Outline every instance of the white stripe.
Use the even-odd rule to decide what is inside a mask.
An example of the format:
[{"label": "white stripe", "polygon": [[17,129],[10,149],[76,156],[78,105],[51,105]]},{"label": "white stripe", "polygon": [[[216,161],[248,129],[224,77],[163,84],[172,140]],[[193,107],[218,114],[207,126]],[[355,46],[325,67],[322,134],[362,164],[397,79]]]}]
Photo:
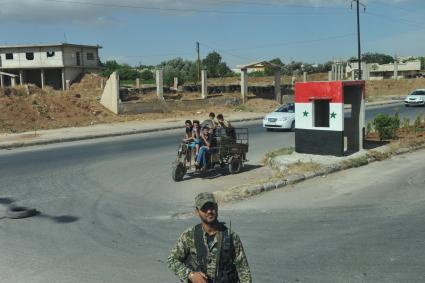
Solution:
[{"label": "white stripe", "polygon": [[[313,124],[312,113],[313,115],[312,107],[312,103],[295,103],[295,125],[297,129],[311,129],[313,128]],[[307,116],[304,115],[305,112]]]},{"label": "white stripe", "polygon": [[319,130],[334,131],[344,131],[344,105],[341,103],[330,103],[330,114],[334,113],[336,118],[331,118],[331,115],[329,115],[329,127],[314,127],[313,119],[314,115],[313,103],[295,103],[295,125],[297,129]]}]

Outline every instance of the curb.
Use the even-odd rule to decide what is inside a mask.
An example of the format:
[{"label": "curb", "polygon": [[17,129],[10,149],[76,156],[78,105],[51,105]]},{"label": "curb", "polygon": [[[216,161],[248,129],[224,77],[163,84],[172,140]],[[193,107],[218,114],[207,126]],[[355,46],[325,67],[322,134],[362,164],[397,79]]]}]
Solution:
[{"label": "curb", "polygon": [[[80,141],[96,139],[100,138],[115,137],[130,135],[134,135],[143,133],[147,133],[163,131],[173,130],[181,128],[181,126],[171,126],[169,127],[157,128],[153,129],[131,130],[113,133],[99,134],[89,135],[77,137],[62,138],[58,138],[46,140],[31,141],[25,142],[13,142],[9,144],[0,145],[0,150],[9,150],[15,148],[53,144],[59,143]],[[230,119],[229,122],[245,122],[262,120],[262,119],[265,114],[260,117],[247,118],[237,119]],[[371,104],[365,106],[380,106],[384,105],[401,103],[403,101],[383,101],[379,103],[371,105]]]},{"label": "curb", "polygon": [[[421,149],[425,149],[425,143],[423,144],[407,147],[400,147],[394,151],[389,144],[368,151],[362,155],[355,158],[348,159],[329,165],[325,166],[321,169],[315,172],[309,172],[302,174],[292,174],[283,179],[276,179],[253,185],[243,185],[213,192],[218,201],[222,203],[242,200],[269,191],[282,188],[287,186],[296,184],[306,180],[321,176],[325,176],[329,174],[353,168],[364,166],[376,161],[380,161],[395,156]],[[371,154],[375,152],[375,156]]]},{"label": "curb", "polygon": [[[46,140],[33,141],[23,142],[14,142],[10,144],[4,145],[0,145],[0,150],[33,146],[42,145],[54,144],[59,143],[79,141],[85,140],[89,140],[101,138],[114,137],[130,135],[134,135],[143,133],[147,133],[165,131],[179,129],[183,126],[171,126],[167,127],[152,129],[134,130],[118,132],[114,133],[100,134],[89,135],[77,137],[62,138],[58,138]],[[239,119],[229,120],[231,122],[244,122],[255,121],[263,119],[263,116],[257,117],[243,119]]]}]

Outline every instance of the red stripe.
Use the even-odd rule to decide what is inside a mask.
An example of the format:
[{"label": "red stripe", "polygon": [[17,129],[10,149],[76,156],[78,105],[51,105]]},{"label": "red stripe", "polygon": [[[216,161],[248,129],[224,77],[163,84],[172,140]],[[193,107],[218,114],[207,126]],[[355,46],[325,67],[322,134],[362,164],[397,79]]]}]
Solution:
[{"label": "red stripe", "polygon": [[317,82],[295,83],[295,103],[307,103],[313,100],[318,99],[328,99],[332,103],[343,103],[344,99],[343,94],[343,90],[344,86],[358,86],[362,87],[362,92],[364,96],[364,92],[365,82],[363,81],[333,81],[329,82]]}]

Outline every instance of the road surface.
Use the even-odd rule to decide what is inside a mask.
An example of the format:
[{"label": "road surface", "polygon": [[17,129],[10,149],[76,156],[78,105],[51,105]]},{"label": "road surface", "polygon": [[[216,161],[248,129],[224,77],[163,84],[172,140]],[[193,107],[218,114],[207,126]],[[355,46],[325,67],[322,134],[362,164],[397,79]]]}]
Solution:
[{"label": "road surface", "polygon": [[[7,205],[12,200],[41,210],[41,216],[20,220],[0,219],[0,226],[0,267],[1,281],[12,282],[178,282],[165,268],[164,260],[179,233],[197,220],[192,217],[192,199],[199,191],[211,191],[262,177],[264,172],[255,166],[267,150],[293,145],[293,132],[266,132],[257,122],[240,124],[250,128],[250,165],[245,173],[234,176],[211,177],[206,179],[192,178],[179,183],[171,182],[170,163],[174,156],[181,131],[174,131],[4,151],[0,152],[0,216]],[[423,261],[422,223],[419,216],[424,213],[420,208],[423,197],[423,161],[399,159],[385,166],[401,166],[387,172],[387,167],[374,169],[377,177],[382,171],[389,181],[371,178],[367,169],[355,169],[363,173],[347,178],[339,173],[327,178],[326,182],[345,180],[352,182],[340,185],[348,190],[352,187],[357,188],[335,197],[324,197],[316,202],[309,199],[310,193],[300,194],[300,207],[285,201],[291,193],[284,190],[263,196],[273,196],[274,203],[257,197],[258,207],[250,201],[224,207],[223,220],[232,220],[233,226],[244,240],[256,282],[292,282],[298,279],[305,282],[339,282],[346,277],[355,281],[379,279],[392,279],[385,272],[398,270],[387,264],[389,258],[401,263],[396,278],[421,279],[417,264]],[[361,191],[361,180],[372,180],[377,189],[374,196],[366,187]],[[416,116],[423,108],[400,108],[402,115]],[[409,189],[402,195],[398,190],[396,179]],[[299,185],[319,188],[314,180]],[[350,208],[351,198],[360,203],[357,208]],[[395,106],[372,111],[392,112]],[[413,252],[413,257],[402,253],[403,249]],[[396,246],[392,247],[391,237],[395,237]],[[387,200],[387,204],[379,204],[380,200]],[[374,113],[369,110],[368,117]]]}]

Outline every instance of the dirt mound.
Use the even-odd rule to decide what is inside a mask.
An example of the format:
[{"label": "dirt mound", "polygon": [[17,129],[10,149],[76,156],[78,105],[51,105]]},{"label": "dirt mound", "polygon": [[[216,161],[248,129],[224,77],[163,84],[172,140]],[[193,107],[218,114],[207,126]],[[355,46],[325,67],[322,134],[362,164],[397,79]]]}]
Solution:
[{"label": "dirt mound", "polygon": [[95,99],[83,97],[72,92],[65,92],[44,90],[40,90],[34,94],[29,94],[25,87],[12,89],[10,95],[0,95],[0,132],[20,132],[36,129],[44,129],[75,126],[81,126],[93,124],[105,121],[115,121],[115,116],[98,103]]},{"label": "dirt mound", "polygon": [[81,92],[85,91],[100,90],[102,85],[102,80],[104,85],[106,81],[108,80],[96,74],[88,73],[89,74],[84,74],[81,78],[72,84],[70,88],[71,91]]}]

